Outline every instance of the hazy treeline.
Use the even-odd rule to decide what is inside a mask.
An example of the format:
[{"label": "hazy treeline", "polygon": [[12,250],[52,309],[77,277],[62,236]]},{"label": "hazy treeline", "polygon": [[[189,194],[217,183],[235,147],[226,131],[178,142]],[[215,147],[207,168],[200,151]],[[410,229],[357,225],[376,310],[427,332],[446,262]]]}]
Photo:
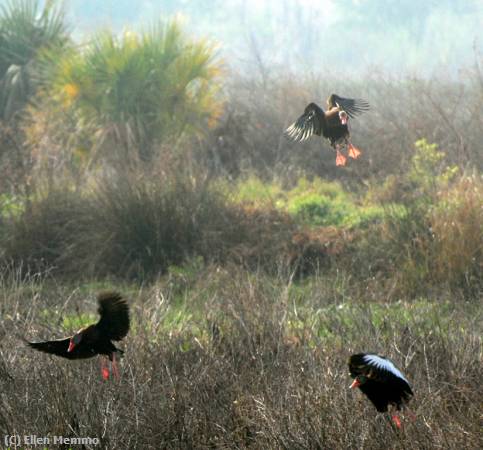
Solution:
[{"label": "hazy treeline", "polygon": [[124,0],[98,2],[72,0],[65,5],[70,21],[86,34],[93,26],[113,26],[119,30],[150,20],[154,17],[178,14],[182,15],[190,32],[211,37],[220,43],[222,56],[239,68],[253,69],[253,64],[262,61],[270,71],[274,66],[300,70],[304,72],[335,71],[349,77],[364,75],[366,67],[379,67],[394,73],[401,71],[418,74],[439,73],[455,75],[458,69],[473,63],[476,55],[481,55],[482,36],[480,24],[483,19],[483,8],[478,0],[459,1],[373,0],[276,0],[260,2],[255,0],[199,0],[184,2],[174,0],[161,2]]}]

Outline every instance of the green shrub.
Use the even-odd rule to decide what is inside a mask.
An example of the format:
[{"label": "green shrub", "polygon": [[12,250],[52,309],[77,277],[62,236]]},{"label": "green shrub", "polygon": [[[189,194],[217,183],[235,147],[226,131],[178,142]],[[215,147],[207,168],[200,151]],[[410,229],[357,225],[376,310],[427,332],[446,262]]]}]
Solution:
[{"label": "green shrub", "polygon": [[458,173],[458,167],[454,166],[449,167],[444,165],[445,153],[438,150],[438,145],[434,143],[428,143],[426,139],[421,139],[415,142],[415,152],[411,160],[410,170],[407,174],[407,179],[413,186],[417,187],[422,194],[428,195],[432,195],[439,189],[447,184]]},{"label": "green shrub", "polygon": [[332,200],[328,197],[317,193],[310,193],[310,192],[291,199],[288,207],[288,211],[303,223],[318,226],[341,225],[349,213],[350,204]]},{"label": "green shrub", "polygon": [[220,187],[227,195],[231,202],[238,204],[251,205],[263,208],[270,208],[276,205],[280,206],[283,205],[283,201],[284,193],[279,183],[275,181],[271,182],[265,182],[253,175],[245,179],[241,180],[234,184],[219,182]]},{"label": "green shrub", "polygon": [[358,205],[347,191],[338,183],[325,181],[317,177],[310,181],[304,177],[298,180],[297,184],[291,190],[283,189],[278,182],[264,182],[256,177],[252,176],[233,185],[222,184],[223,188],[228,194],[230,201],[247,207],[264,208],[275,208],[292,216],[298,223],[315,227],[320,226],[353,227],[365,227],[383,220],[386,213],[386,209],[376,204]]},{"label": "green shrub", "polygon": [[[463,177],[454,182],[457,171],[457,167],[447,167],[444,163],[444,153],[438,151],[436,144],[428,144],[426,140],[419,140],[416,145],[409,172],[399,181],[403,193],[399,197],[404,204],[385,208],[387,212],[384,222],[362,234],[353,243],[352,259],[349,264],[355,274],[368,278],[379,276],[394,280],[393,291],[406,295],[418,295],[432,288],[459,290],[471,296],[481,288],[481,253],[483,232],[482,225],[483,221],[481,208],[483,192],[481,181],[478,177]],[[391,190],[394,183],[390,182]]]},{"label": "green shrub", "polygon": [[135,160],[152,161],[161,144],[174,143],[184,134],[189,135],[213,125],[220,113],[222,107],[217,94],[219,89],[220,65],[216,60],[213,46],[206,41],[190,39],[176,20],[156,23],[143,33],[126,31],[120,36],[108,31],[96,33],[82,52],[73,52],[59,62],[53,92],[68,112],[72,112],[78,119],[76,130],[88,130],[93,138],[92,149],[108,151],[103,155],[125,162],[126,158]]}]

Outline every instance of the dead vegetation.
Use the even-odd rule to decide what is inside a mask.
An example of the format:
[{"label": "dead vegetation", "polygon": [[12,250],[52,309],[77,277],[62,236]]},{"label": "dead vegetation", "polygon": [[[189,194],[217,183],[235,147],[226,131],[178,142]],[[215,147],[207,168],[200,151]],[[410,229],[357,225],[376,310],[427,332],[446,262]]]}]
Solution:
[{"label": "dead vegetation", "polygon": [[[92,309],[94,292],[72,291],[41,277],[20,283],[10,277],[2,279],[0,381],[3,394],[0,412],[0,433],[99,437],[102,448],[328,448],[401,449],[414,448],[481,449],[481,373],[482,369],[481,312],[476,306],[427,301],[394,304],[352,302],[334,303],[334,287],[322,279],[302,289],[284,278],[268,278],[234,268],[211,268],[195,275],[185,274],[185,283],[168,276],[150,288],[129,288],[133,322],[132,331],[122,346],[126,350],[120,382],[102,380],[97,359],[73,362],[33,352],[22,344],[21,337],[51,337],[60,333],[66,318]],[[348,355],[359,350],[376,350],[396,360],[411,382],[416,394],[411,406],[417,417],[415,421],[406,420],[403,430],[397,433],[359,392],[350,391],[347,364]]]}]

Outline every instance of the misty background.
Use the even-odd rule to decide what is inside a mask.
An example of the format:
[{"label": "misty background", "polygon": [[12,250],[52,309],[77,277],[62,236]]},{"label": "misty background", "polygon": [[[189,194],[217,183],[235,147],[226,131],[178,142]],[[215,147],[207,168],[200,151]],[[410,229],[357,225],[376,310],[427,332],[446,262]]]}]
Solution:
[{"label": "misty background", "polygon": [[230,66],[245,70],[276,68],[320,72],[339,72],[347,76],[367,75],[367,70],[377,69],[395,73],[402,70],[405,74],[424,75],[457,75],[459,70],[475,63],[481,56],[483,12],[483,2],[478,0],[231,0],[69,0],[64,2],[64,8],[75,36],[80,40],[95,29],[110,28],[116,30],[145,28],[159,18],[165,18],[175,15],[181,16],[187,31],[195,36],[211,38],[219,47],[219,53]]},{"label": "misty background", "polygon": [[[482,388],[483,260],[483,38],[482,1],[308,0],[184,1],[64,0],[64,12],[58,13],[59,0],[0,0],[0,392],[0,428],[22,435],[99,438],[99,448],[124,449],[194,448],[481,449]],[[101,290],[121,292],[131,305],[133,328],[120,347],[126,350],[120,365],[120,380],[102,380],[96,358],[75,362],[30,351],[24,343],[66,336],[96,321],[96,295]],[[365,397],[348,389],[347,361],[352,353],[370,350],[391,358],[415,387],[410,407],[416,418],[400,416],[404,428],[400,432]],[[367,101],[371,109],[350,122],[351,140],[362,156],[338,168],[335,149],[318,136],[297,144],[286,138],[283,131],[301,115],[309,101],[322,104],[331,93]]]}]

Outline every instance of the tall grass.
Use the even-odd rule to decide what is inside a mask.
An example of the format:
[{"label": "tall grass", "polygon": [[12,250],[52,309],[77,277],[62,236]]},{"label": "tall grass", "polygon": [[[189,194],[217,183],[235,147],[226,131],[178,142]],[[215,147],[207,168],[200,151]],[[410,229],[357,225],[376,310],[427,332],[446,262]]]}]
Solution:
[{"label": "tall grass", "polygon": [[[5,203],[5,213],[0,226],[0,246],[3,261],[13,262],[33,272],[47,268],[68,277],[111,276],[145,280],[166,272],[170,266],[181,266],[198,257],[204,264],[233,262],[243,267],[275,274],[292,273],[301,278],[315,274],[347,273],[355,290],[362,295],[379,290],[389,295],[418,297],[434,290],[449,290],[466,298],[478,298],[481,292],[482,224],[480,207],[482,191],[481,180],[475,175],[462,177],[450,183],[443,165],[441,175],[419,174],[418,182],[413,181],[412,172],[399,179],[399,194],[395,196],[390,182],[371,191],[362,198],[348,192],[336,183],[303,179],[287,190],[277,183],[265,183],[256,178],[233,184],[222,182],[213,183],[201,176],[183,175],[147,178],[138,173],[126,173],[124,178],[103,177],[79,192],[63,185],[42,191],[30,199],[30,208],[15,207],[15,214],[8,214],[12,203]],[[400,203],[388,202],[399,197]],[[364,292],[363,285],[373,287]]]},{"label": "tall grass", "polygon": [[435,249],[431,271],[436,280],[442,283],[449,280],[454,285],[477,292],[481,287],[481,275],[483,271],[483,193],[482,178],[474,175],[461,178],[454,186],[439,193],[438,204],[431,217],[431,228],[435,243]]},{"label": "tall grass", "polygon": [[229,232],[230,224],[235,221],[235,213],[226,206],[222,197],[205,185],[198,185],[182,177],[174,177],[166,180],[124,180],[100,186],[92,198],[92,210],[90,226],[85,229],[80,239],[99,249],[91,261],[92,272],[124,274],[124,276],[141,278],[166,271],[169,265],[180,265],[192,257],[198,255],[216,258],[217,250],[222,253],[222,247],[215,248],[217,244],[224,242]]},{"label": "tall grass", "polygon": [[65,277],[114,276],[142,280],[151,278],[166,272],[171,265],[182,265],[197,256],[206,262],[236,262],[246,267],[276,272],[280,269],[293,270],[300,263],[308,267],[312,264],[303,260],[306,253],[315,252],[313,264],[327,256],[324,245],[297,231],[297,225],[291,217],[282,211],[272,210],[247,210],[230,202],[223,192],[200,179],[182,175],[151,179],[127,174],[125,179],[102,179],[80,192],[62,184],[39,192],[31,200],[31,208],[6,219],[1,227],[0,244],[2,261],[13,263],[34,272],[48,268]]},{"label": "tall grass", "polygon": [[[126,352],[121,364],[121,381],[103,382],[96,359],[73,362],[34,352],[21,344],[20,336],[36,339],[58,336],[62,331],[55,325],[62,317],[77,310],[83,313],[95,310],[93,291],[81,292],[37,277],[18,283],[19,278],[1,278],[2,324],[18,333],[3,333],[0,357],[0,385],[5,395],[0,413],[0,427],[4,433],[99,437],[102,448],[194,448],[222,447],[231,448],[422,448],[475,449],[481,446],[480,414],[482,352],[478,308],[423,300],[413,303],[385,304],[333,303],[330,285],[321,279],[302,290],[283,277],[269,278],[240,270],[214,267],[200,272],[185,291],[172,290],[169,275],[150,287],[131,289],[132,331],[121,345]],[[410,406],[417,416],[415,421],[406,420],[402,432],[393,431],[384,415],[378,415],[362,393],[348,389],[347,357],[360,349],[377,351],[391,357],[405,373],[416,392]],[[39,314],[47,305],[62,305],[46,316]],[[185,326],[179,327],[179,313],[186,314]]]}]

